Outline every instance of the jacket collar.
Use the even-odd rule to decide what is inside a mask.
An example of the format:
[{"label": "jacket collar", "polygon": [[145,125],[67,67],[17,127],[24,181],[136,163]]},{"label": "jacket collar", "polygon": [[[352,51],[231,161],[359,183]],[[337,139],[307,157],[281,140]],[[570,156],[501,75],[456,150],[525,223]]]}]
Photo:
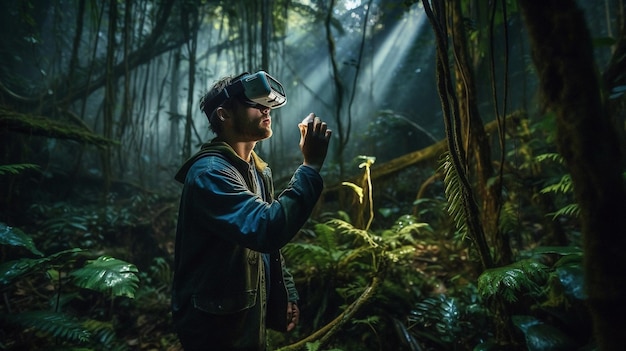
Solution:
[{"label": "jacket collar", "polygon": [[[238,156],[230,145],[225,142],[221,141],[216,138],[207,143],[203,144],[198,152],[187,160],[177,172],[174,178],[180,183],[184,183],[187,174],[192,165],[199,159],[211,155],[220,155],[228,159],[232,164],[241,169],[240,167],[247,167],[248,162]],[[268,165],[253,151],[251,155],[254,161],[255,167],[262,173],[264,172]]]}]

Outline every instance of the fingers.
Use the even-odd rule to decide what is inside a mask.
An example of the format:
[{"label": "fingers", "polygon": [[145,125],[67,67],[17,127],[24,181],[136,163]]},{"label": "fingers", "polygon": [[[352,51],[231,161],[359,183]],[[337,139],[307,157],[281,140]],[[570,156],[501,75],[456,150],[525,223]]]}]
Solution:
[{"label": "fingers", "polygon": [[319,137],[330,138],[332,131],[328,127],[327,123],[322,121],[319,117],[313,115],[315,114],[311,114],[304,119],[308,121],[307,126],[307,130],[311,132],[307,133],[313,137]]},{"label": "fingers", "polygon": [[291,331],[295,328],[299,321],[299,309],[296,305],[291,303],[291,301],[288,305],[287,323],[287,331]]},{"label": "fingers", "polygon": [[310,113],[302,120],[301,124],[306,125],[308,125],[309,122],[313,121],[315,117],[316,117],[314,113]]},{"label": "fingers", "polygon": [[301,136],[299,145],[304,157],[304,165],[309,166],[319,171],[323,164],[328,150],[330,138],[332,132],[328,127],[327,123],[322,121],[320,118],[311,113],[302,121],[307,123],[306,124],[300,123],[299,125],[301,133]]}]

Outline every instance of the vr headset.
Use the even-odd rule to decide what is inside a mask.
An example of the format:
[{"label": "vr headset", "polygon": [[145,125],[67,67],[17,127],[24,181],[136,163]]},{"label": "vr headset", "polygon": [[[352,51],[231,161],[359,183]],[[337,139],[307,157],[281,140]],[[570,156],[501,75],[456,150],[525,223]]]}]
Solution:
[{"label": "vr headset", "polygon": [[227,86],[218,94],[203,104],[202,110],[209,116],[228,99],[234,97],[243,97],[244,101],[250,105],[254,105],[259,104],[273,109],[281,107],[286,104],[287,101],[285,92],[281,83],[262,70],[252,74],[246,72],[234,78],[231,83]]}]

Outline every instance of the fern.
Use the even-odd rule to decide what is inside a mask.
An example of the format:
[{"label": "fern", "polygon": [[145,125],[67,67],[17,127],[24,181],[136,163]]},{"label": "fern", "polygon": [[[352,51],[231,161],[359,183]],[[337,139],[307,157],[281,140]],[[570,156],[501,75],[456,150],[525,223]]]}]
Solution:
[{"label": "fern", "polygon": [[[570,174],[564,174],[558,183],[552,184],[545,187],[541,189],[541,193],[569,194],[573,192],[573,183]],[[568,204],[554,212],[547,214],[552,215],[553,219],[555,219],[560,216],[578,217],[580,213],[580,209],[577,203]]]},{"label": "fern", "polygon": [[462,188],[460,183],[459,176],[450,159],[449,152],[446,152],[441,159],[439,171],[443,173],[444,175],[445,194],[448,201],[447,209],[455,224],[457,229],[463,238],[467,233],[467,220],[463,204],[462,193]]},{"label": "fern", "polygon": [[564,174],[558,183],[549,185],[541,189],[541,193],[547,193],[568,194],[573,191],[573,185],[570,174]]},{"label": "fern", "polygon": [[16,175],[26,170],[38,170],[39,166],[35,164],[13,164],[9,165],[0,165],[0,176],[7,174],[11,174]]},{"label": "fern", "polygon": [[538,162],[550,161],[558,163],[563,165],[565,164],[565,160],[564,159],[560,154],[556,153],[545,153],[536,156],[535,159]]},{"label": "fern", "polygon": [[84,322],[83,325],[92,335],[93,341],[98,343],[99,345],[103,346],[103,349],[111,349],[116,343],[117,338],[113,326],[111,322],[105,322],[91,319]]},{"label": "fern", "polygon": [[369,246],[373,247],[377,247],[379,246],[376,242],[374,237],[366,230],[356,228],[351,224],[342,220],[337,219],[333,219],[326,223],[335,228],[338,235],[344,234],[357,236],[362,238]]},{"label": "fern", "polygon": [[106,256],[102,256],[97,259],[89,261],[83,268],[71,272],[70,275],[74,278],[74,282],[77,286],[102,292],[109,292],[114,296],[125,296],[133,298],[137,288],[139,280],[136,274],[138,271],[135,266],[121,260]]},{"label": "fern", "polygon": [[386,252],[386,255],[392,262],[397,263],[401,261],[404,258],[408,256],[412,253],[416,251],[416,250],[415,246],[409,245],[405,245]]},{"label": "fern", "polygon": [[330,225],[326,223],[316,224],[315,227],[316,239],[316,243],[327,250],[332,252],[337,250],[339,245],[335,233],[335,229]]},{"label": "fern", "polygon": [[409,321],[423,327],[417,334],[422,337],[425,337],[442,346],[449,344],[455,340],[455,336],[460,335],[461,327],[461,319],[463,315],[456,299],[442,295],[438,295],[440,296],[427,298],[416,304],[409,317]]},{"label": "fern", "polygon": [[580,214],[580,209],[578,204],[574,203],[575,204],[569,204],[552,213],[549,213],[549,215],[552,215],[554,220],[555,219],[560,216],[565,216],[577,218]]},{"label": "fern", "polygon": [[403,245],[407,243],[416,243],[415,235],[421,234],[425,232],[432,233],[432,227],[427,223],[419,222],[415,216],[409,215],[404,215],[399,218],[390,229],[382,231],[381,235],[384,240],[386,245],[392,249],[399,245]]},{"label": "fern", "polygon": [[506,301],[513,302],[517,300],[517,295],[523,291],[539,292],[539,285],[544,283],[547,278],[547,271],[548,267],[538,262],[531,260],[521,260],[510,265],[486,270],[478,277],[478,290],[481,295],[485,297],[490,297],[496,295],[501,295]]},{"label": "fern", "polygon": [[91,337],[91,333],[83,326],[81,322],[70,316],[62,313],[47,311],[30,311],[17,314],[4,315],[4,317],[8,323],[26,328],[33,328],[39,331],[47,334],[55,338],[60,338],[66,341],[76,341],[85,342],[89,341]]},{"label": "fern", "polygon": [[334,253],[339,251],[330,251],[318,245],[307,243],[291,243],[284,247],[283,253],[292,257],[297,257],[299,262],[304,266],[311,267],[317,267],[324,268],[336,262],[338,258]]}]

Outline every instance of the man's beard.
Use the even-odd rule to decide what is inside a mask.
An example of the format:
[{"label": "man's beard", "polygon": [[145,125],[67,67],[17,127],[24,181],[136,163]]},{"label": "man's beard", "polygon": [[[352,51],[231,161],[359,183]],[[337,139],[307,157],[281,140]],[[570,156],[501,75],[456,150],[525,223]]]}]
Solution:
[{"label": "man's beard", "polygon": [[257,124],[247,123],[239,119],[235,119],[234,122],[233,127],[236,133],[242,136],[244,136],[256,141],[266,139],[272,136],[273,132],[271,126],[268,128],[264,128],[260,126],[260,121],[257,122]]}]

